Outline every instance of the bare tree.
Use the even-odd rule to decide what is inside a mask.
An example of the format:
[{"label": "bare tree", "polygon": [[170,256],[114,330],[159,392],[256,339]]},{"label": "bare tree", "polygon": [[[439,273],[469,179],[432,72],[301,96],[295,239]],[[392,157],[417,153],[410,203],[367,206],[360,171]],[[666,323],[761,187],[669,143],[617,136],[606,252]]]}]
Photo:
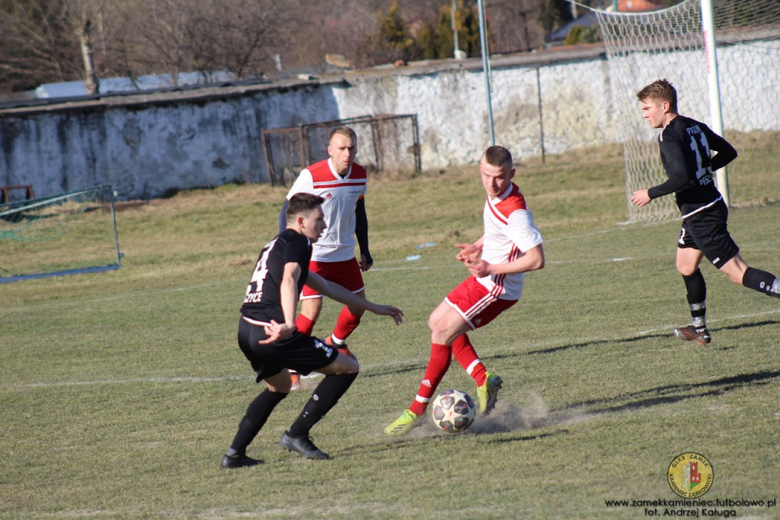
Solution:
[{"label": "bare tree", "polygon": [[17,91],[34,88],[40,83],[73,79],[77,78],[80,72],[78,46],[72,32],[63,2],[39,0],[0,0],[0,91]]},{"label": "bare tree", "polygon": [[487,0],[485,5],[486,15],[489,21],[491,33],[495,46],[491,51],[501,53],[521,51],[528,51],[539,47],[544,44],[545,33],[536,21],[539,1],[533,0]]},{"label": "bare tree", "polygon": [[94,64],[92,40],[92,28],[94,20],[101,19],[100,15],[103,10],[104,0],[65,0],[64,5],[69,24],[75,33],[80,45],[83,64],[85,87],[88,94],[96,94],[99,89],[99,80]]}]

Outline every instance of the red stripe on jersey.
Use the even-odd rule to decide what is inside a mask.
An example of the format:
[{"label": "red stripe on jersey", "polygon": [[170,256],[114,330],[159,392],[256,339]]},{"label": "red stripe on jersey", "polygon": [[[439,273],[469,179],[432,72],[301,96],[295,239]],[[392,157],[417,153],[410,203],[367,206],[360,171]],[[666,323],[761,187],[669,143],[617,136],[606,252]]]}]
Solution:
[{"label": "red stripe on jersey", "polygon": [[[323,182],[331,182],[340,180],[340,176],[337,176],[331,169],[328,160],[323,160],[312,165],[307,168],[311,174],[314,183]],[[367,177],[366,169],[359,164],[353,163],[348,176],[343,180],[363,180],[365,185],[365,180]]]},{"label": "red stripe on jersey", "polygon": [[494,205],[491,202],[489,197],[488,200],[488,205],[495,217],[505,224],[508,223],[508,218],[511,213],[517,210],[527,210],[526,202],[523,195],[520,191],[518,186],[513,183],[510,193],[502,200]]},{"label": "red stripe on jersey", "polygon": [[[494,285],[490,292],[497,297],[503,292],[504,288],[504,281],[506,277],[506,274],[501,274],[494,277],[492,281],[493,281]],[[514,261],[520,257],[521,252],[518,247],[514,244],[508,258],[507,263]]]},{"label": "red stripe on jersey", "polygon": [[365,186],[367,182],[363,181],[358,181],[354,182],[316,182],[312,185],[314,189],[322,189],[335,188],[349,186]]}]

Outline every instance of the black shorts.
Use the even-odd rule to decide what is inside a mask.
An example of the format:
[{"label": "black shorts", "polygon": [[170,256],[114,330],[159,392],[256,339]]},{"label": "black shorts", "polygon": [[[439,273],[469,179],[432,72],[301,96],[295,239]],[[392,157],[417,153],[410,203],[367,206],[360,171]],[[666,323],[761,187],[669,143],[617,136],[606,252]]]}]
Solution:
[{"label": "black shorts", "polygon": [[739,248],[730,235],[727,228],[728,209],[722,199],[711,207],[684,219],[678,241],[678,249],[691,248],[700,250],[709,261],[719,269],[726,263],[738,254]]},{"label": "black shorts", "polygon": [[296,330],[290,338],[267,345],[259,345],[257,342],[267,337],[262,326],[248,322],[248,318],[243,317],[239,320],[238,337],[239,346],[250,362],[253,369],[257,375],[257,382],[277,374],[286,368],[292,369],[304,375],[325,367],[332,363],[338,357],[338,350],[319,339],[301,333]]}]

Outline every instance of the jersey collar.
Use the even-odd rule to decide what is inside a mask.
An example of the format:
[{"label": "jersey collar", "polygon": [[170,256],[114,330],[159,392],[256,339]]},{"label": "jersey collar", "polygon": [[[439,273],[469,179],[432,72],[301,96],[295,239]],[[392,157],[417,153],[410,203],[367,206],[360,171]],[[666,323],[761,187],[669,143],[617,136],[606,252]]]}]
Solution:
[{"label": "jersey collar", "polygon": [[351,165],[346,173],[343,177],[336,172],[332,162],[332,158],[328,158],[328,165],[332,174],[337,180],[341,180],[349,178],[351,174],[352,166],[353,165]]},{"label": "jersey collar", "polygon": [[497,204],[507,198],[511,192],[515,189],[516,185],[512,182],[502,194],[495,198],[492,198],[488,197],[489,201],[493,204]]}]

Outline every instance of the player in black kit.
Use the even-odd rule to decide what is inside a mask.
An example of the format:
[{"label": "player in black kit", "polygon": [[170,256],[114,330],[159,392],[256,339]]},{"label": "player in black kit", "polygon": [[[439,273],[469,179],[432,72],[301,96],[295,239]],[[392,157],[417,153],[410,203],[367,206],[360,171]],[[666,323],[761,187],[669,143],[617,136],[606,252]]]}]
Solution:
[{"label": "player in black kit", "polygon": [[261,429],[277,404],[285,398],[291,389],[290,368],[304,375],[316,370],[326,376],[316,388],[300,415],[281,438],[281,446],[311,459],[328,459],[328,455],[317,448],[309,436],[310,429],[334,406],[356,378],[359,370],[358,362],[319,339],[298,332],[294,326],[299,295],[304,283],[334,300],[381,315],[391,316],[398,325],[402,322],[403,311],[393,306],[376,304],[358,296],[338,285],[308,271],[313,242],[318,240],[326,226],[321,205],[324,200],[318,196],[302,193],[290,198],[286,212],[287,228],[266,245],[261,252],[249,283],[239,321],[238,343],[256,373],[256,382],[264,380],[267,388],[254,399],[240,423],[236,434],[221,463],[222,468],[236,468],[256,465],[263,461],[246,456],[246,449]]},{"label": "player in black kit", "polygon": [[[683,340],[692,340],[706,345],[712,340],[705,321],[706,303],[706,286],[699,265],[703,256],[736,283],[774,297],[780,297],[780,282],[773,274],[747,266],[739,253],[739,249],[727,230],[728,209],[714,182],[713,172],[727,165],[737,157],[737,152],[727,141],[700,122],[678,114],[676,89],[665,79],[653,82],[642,89],[637,96],[642,105],[643,116],[653,128],[662,128],[659,140],[662,163],[668,178],[666,182],[648,189],[634,192],[630,201],[639,206],[644,206],[655,198],[674,193],[683,221],[677,249],[676,266],[685,283],[693,324],[674,329],[675,336]],[[712,157],[710,151],[718,152]]]}]

